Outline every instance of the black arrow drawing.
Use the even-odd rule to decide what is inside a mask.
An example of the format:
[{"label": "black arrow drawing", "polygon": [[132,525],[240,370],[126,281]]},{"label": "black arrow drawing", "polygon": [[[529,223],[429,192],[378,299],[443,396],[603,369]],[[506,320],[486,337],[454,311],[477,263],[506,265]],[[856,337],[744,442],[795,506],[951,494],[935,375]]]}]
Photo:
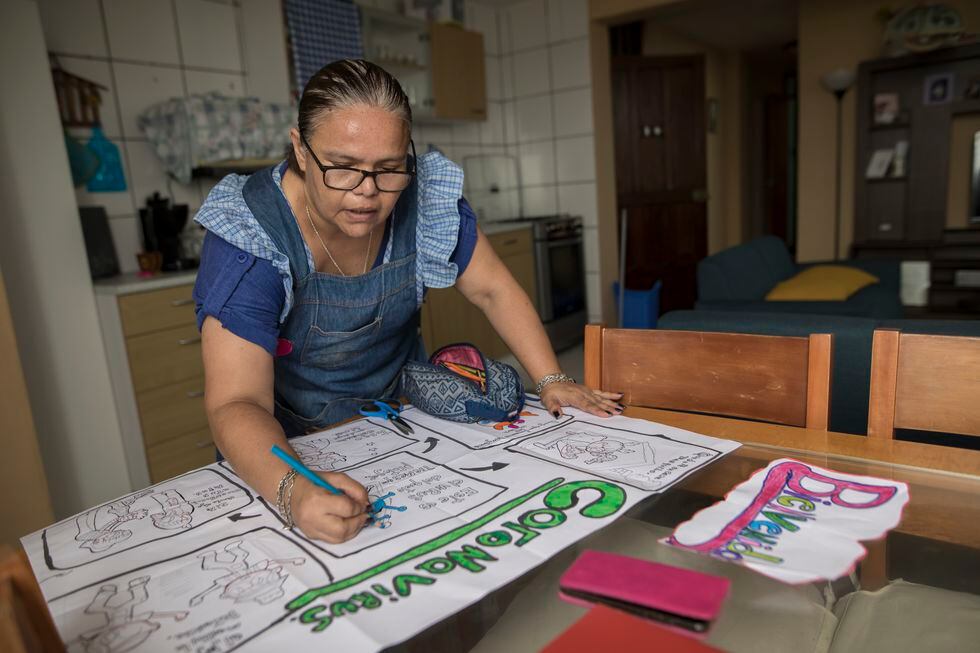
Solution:
[{"label": "black arrow drawing", "polygon": [[429,446],[422,453],[426,453],[432,450],[439,443],[438,439],[433,437],[428,437],[425,441]]},{"label": "black arrow drawing", "polygon": [[466,468],[460,468],[461,470],[468,471],[496,471],[505,468],[510,464],[506,463],[494,462],[492,465],[484,467]]},{"label": "black arrow drawing", "polygon": [[246,519],[253,518],[261,516],[257,514],[251,515],[242,515],[241,512],[238,512],[228,516],[228,519],[235,522]]}]

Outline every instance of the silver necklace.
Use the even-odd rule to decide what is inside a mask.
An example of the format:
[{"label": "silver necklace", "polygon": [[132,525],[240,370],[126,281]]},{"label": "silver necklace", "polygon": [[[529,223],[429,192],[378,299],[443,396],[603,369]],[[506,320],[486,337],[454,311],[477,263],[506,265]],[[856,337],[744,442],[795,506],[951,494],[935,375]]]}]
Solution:
[{"label": "silver necklace", "polygon": [[[339,266],[320,235],[312,219],[311,213],[308,202],[305,207],[307,216],[311,227],[324,250],[335,267],[344,278],[349,276]],[[373,229],[369,232],[369,236],[362,274],[366,274],[368,262],[371,250],[373,235]]]}]

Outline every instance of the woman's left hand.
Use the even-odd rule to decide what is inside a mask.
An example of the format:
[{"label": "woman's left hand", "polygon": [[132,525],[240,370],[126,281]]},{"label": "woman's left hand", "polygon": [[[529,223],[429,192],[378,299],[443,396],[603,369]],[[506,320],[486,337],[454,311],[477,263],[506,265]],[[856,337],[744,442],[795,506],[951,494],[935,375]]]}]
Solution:
[{"label": "woman's left hand", "polygon": [[620,414],[625,407],[616,402],[623,397],[623,393],[605,392],[591,389],[581,384],[565,382],[547,384],[542,390],[540,397],[543,404],[556,419],[562,415],[562,406],[571,406],[600,417],[607,417]]}]

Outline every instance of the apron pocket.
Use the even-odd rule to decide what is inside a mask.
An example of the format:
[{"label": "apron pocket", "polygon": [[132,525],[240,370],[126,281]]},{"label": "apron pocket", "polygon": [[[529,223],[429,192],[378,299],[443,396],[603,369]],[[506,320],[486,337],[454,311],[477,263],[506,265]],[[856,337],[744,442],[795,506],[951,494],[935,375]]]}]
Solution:
[{"label": "apron pocket", "polygon": [[317,413],[309,418],[296,412],[277,396],[274,400],[275,406],[275,418],[280,422],[287,438],[314,433],[332,427],[345,420],[358,415],[358,409],[366,403],[370,403],[371,399],[351,397],[334,399],[323,404],[318,404],[310,408]]},{"label": "apron pocket", "polygon": [[302,365],[311,365],[323,369],[334,369],[350,365],[360,356],[368,352],[375,343],[383,320],[380,316],[372,322],[354,331],[348,332],[327,332],[320,329],[315,325],[311,326],[305,341],[301,361]]}]

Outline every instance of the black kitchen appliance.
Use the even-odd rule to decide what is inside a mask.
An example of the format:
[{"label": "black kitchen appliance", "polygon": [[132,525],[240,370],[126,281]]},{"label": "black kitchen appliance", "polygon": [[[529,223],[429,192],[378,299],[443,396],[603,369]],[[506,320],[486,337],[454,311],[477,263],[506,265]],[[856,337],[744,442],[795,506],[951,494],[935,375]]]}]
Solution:
[{"label": "black kitchen appliance", "polygon": [[173,271],[194,267],[193,262],[185,260],[182,255],[180,235],[188,218],[188,206],[184,204],[172,204],[169,198],[163,197],[158,193],[154,193],[152,197],[147,198],[146,207],[139,210],[143,238],[144,252],[160,252],[163,260],[162,267],[163,271]]},{"label": "black kitchen appliance", "polygon": [[587,321],[585,264],[583,248],[582,221],[581,217],[566,215],[549,215],[518,218],[496,222],[531,222],[537,274],[538,312],[554,349],[559,351],[581,343]]},{"label": "black kitchen appliance", "polygon": [[113,276],[120,273],[117,255],[108,221],[106,210],[100,206],[80,206],[79,211],[83,235],[91,277],[97,279]]}]

